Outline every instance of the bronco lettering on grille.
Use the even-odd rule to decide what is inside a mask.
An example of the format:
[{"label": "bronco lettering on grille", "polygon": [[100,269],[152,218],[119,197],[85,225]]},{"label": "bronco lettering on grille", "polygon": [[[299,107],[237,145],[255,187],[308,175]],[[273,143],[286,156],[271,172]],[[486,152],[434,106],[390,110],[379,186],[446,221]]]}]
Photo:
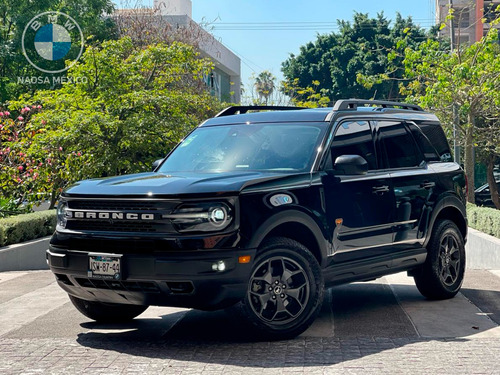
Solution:
[{"label": "bronco lettering on grille", "polygon": [[110,219],[115,220],[155,220],[154,214],[138,213],[109,212],[101,212],[79,211],[67,211],[66,215],[68,218],[83,219],[102,219],[106,220]]}]

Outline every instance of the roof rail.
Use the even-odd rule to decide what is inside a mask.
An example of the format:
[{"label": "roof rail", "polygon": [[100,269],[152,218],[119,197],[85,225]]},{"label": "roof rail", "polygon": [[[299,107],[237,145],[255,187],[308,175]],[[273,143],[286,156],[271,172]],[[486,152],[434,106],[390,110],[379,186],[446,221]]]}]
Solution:
[{"label": "roof rail", "polygon": [[220,117],[238,114],[243,114],[249,111],[257,110],[272,110],[276,111],[287,110],[293,110],[306,109],[303,107],[281,106],[232,106],[225,109],[218,113],[215,117]]},{"label": "roof rail", "polygon": [[359,99],[345,99],[341,100],[337,100],[334,105],[333,109],[334,111],[345,110],[357,110],[358,106],[363,106],[367,105],[370,106],[374,106],[384,108],[402,109],[407,110],[424,111],[421,107],[417,105],[398,102],[390,101],[369,100]]}]

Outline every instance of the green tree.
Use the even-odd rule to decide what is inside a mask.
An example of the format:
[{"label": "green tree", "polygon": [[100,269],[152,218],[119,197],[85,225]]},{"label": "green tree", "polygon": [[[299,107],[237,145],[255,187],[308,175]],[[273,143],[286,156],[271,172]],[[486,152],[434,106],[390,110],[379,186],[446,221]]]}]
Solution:
[{"label": "green tree", "polygon": [[263,105],[268,105],[269,99],[272,95],[274,91],[276,78],[272,73],[266,70],[259,73],[255,79],[254,86],[256,91],[258,95],[259,102],[265,104]]},{"label": "green tree", "polygon": [[[452,133],[453,122],[455,122],[464,150],[464,167],[469,183],[468,202],[474,202],[474,164],[473,147],[477,146],[483,155],[498,155],[500,140],[500,49],[498,43],[498,34],[493,27],[486,37],[470,46],[462,46],[453,53],[443,49],[436,41],[429,40],[415,49],[406,48],[404,61],[406,76],[412,80],[410,84],[402,88],[402,93],[408,95],[408,100],[416,102],[436,113],[448,129],[448,134]],[[488,170],[490,189],[499,208],[500,204],[494,192],[497,191],[493,176],[493,165],[495,158],[486,157],[489,164]]]},{"label": "green tree", "polygon": [[369,18],[368,14],[355,13],[353,23],[345,21],[338,21],[339,31],[328,34],[318,35],[316,41],[308,43],[300,48],[300,53],[296,56],[292,54],[282,65],[282,70],[286,80],[290,82],[297,78],[299,87],[308,87],[312,81],[320,81],[319,89],[327,90],[332,99],[349,98],[353,97],[366,99],[375,98],[394,99],[398,97],[398,85],[392,80],[381,80],[374,82],[370,88],[365,87],[362,82],[358,82],[357,76],[375,76],[379,74],[386,74],[395,79],[402,79],[403,69],[393,69],[389,71],[388,52],[396,47],[399,42],[403,40],[409,45],[413,46],[426,39],[426,32],[414,24],[410,16],[406,19],[397,14],[393,27],[381,12],[376,18]]},{"label": "green tree", "polygon": [[24,29],[33,17],[41,13],[49,11],[59,11],[67,14],[74,18],[81,28],[87,43],[94,41],[99,41],[115,37],[114,25],[112,20],[108,17],[114,9],[112,0],[48,0],[24,1],[0,0],[0,103],[18,96],[22,93],[31,92],[35,89],[29,85],[24,85],[17,82],[17,77],[45,75],[33,68],[24,57],[22,50],[22,36]]},{"label": "green tree", "polygon": [[283,81],[282,84],[283,85],[282,90],[288,93],[291,103],[295,106],[309,108],[327,107],[330,103],[330,99],[327,95],[327,90],[323,89],[317,89],[320,85],[320,81],[313,81],[311,86],[304,88],[298,86],[298,79],[296,79],[292,82]]},{"label": "green tree", "polygon": [[[167,154],[189,131],[199,123],[222,109],[223,104],[209,94],[203,82],[203,76],[209,74],[214,67],[208,59],[202,59],[192,46],[180,43],[151,45],[144,49],[134,46],[129,37],[116,41],[108,41],[99,46],[89,46],[79,62],[68,71],[68,77],[79,77],[87,82],[66,84],[57,90],[38,91],[34,96],[27,95],[10,105],[10,120],[12,134],[18,133],[18,140],[8,136],[3,138],[0,148],[3,152],[3,175],[9,184],[3,187],[4,192],[17,192],[17,199],[22,192],[14,185],[23,183],[26,176],[18,173],[27,169],[26,160],[46,166],[39,174],[47,177],[31,188],[34,197],[40,193],[50,194],[53,204],[61,189],[68,184],[80,179],[146,171],[150,170],[151,165],[154,160]],[[26,110],[26,103],[35,103],[38,112],[20,120],[16,117]]]}]

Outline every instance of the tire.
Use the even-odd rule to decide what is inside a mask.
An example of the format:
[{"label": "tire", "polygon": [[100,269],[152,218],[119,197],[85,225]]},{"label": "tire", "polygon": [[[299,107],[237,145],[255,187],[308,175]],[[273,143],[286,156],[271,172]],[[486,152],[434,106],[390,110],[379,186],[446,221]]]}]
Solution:
[{"label": "tire", "polygon": [[440,220],[435,223],[434,229],[427,247],[428,253],[426,261],[414,275],[415,282],[418,289],[422,295],[429,299],[436,300],[448,299],[454,297],[459,291],[463,281],[466,261],[464,240],[457,226],[451,220]]},{"label": "tire", "polygon": [[324,283],[320,267],[316,259],[307,248],[295,241],[287,238],[276,237],[265,243],[259,251],[253,267],[245,298],[235,306],[245,320],[249,321],[256,329],[256,333],[259,338],[263,338],[277,340],[293,338],[306,330],[316,318],[320,311],[324,293]]},{"label": "tire", "polygon": [[96,321],[105,323],[126,322],[131,320],[145,311],[149,306],[122,304],[110,304],[88,301],[69,295],[71,301],[78,311],[87,317]]}]

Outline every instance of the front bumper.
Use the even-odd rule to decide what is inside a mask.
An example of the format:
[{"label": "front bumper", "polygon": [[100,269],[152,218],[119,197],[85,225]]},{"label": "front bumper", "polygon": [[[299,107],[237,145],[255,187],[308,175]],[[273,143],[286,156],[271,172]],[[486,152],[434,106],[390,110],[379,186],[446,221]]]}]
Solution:
[{"label": "front bumper", "polygon": [[[118,281],[89,278],[88,273],[90,252],[64,249],[51,245],[46,256],[50,269],[55,275],[59,285],[69,294],[85,300],[110,303],[186,307],[207,310],[214,310],[230,306],[243,298],[246,292],[256,250],[203,250],[187,252],[154,253],[142,254],[123,254],[121,267],[122,279]],[[226,264],[224,271],[214,271],[212,265],[222,261]],[[239,256],[251,256],[250,263],[238,263]],[[98,248],[94,253],[99,253]]]}]

